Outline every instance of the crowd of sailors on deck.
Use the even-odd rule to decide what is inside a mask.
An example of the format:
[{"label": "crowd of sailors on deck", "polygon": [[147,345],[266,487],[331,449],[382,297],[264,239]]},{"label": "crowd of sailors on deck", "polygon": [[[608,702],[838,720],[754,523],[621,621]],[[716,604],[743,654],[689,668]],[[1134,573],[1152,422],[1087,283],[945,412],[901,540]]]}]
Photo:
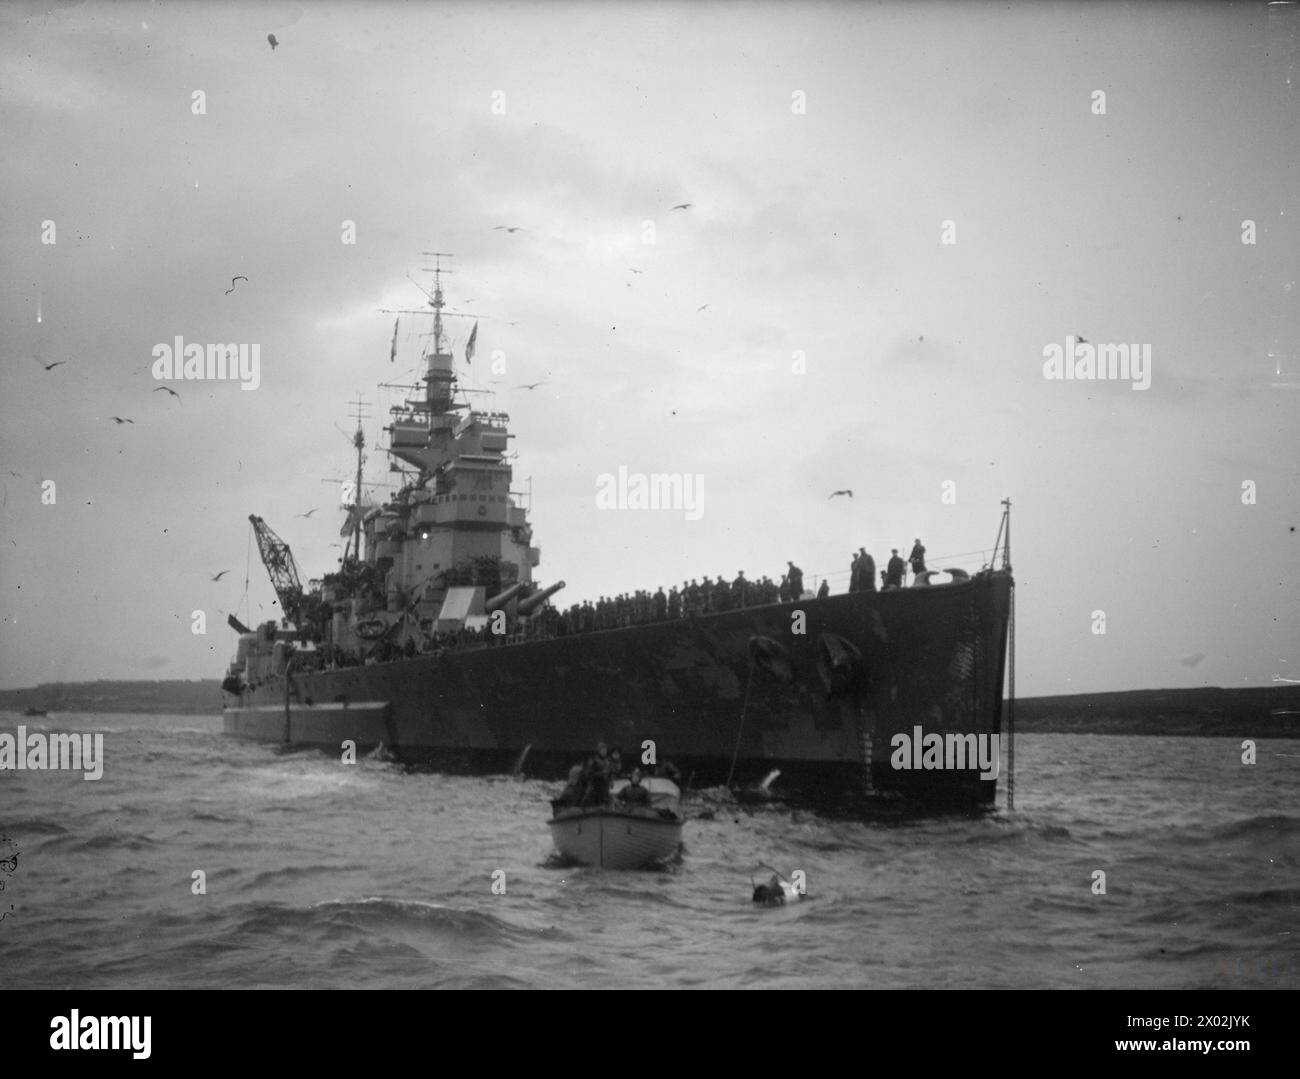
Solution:
[{"label": "crowd of sailors on deck", "polygon": [[[926,550],[920,539],[916,538],[906,563],[899,555],[899,549],[893,549],[885,570],[880,571],[881,590],[887,590],[904,587],[906,573],[909,565],[914,577],[926,572],[925,556]],[[876,591],[876,564],[873,557],[862,548],[852,555],[849,592]]]},{"label": "crowd of sailors on deck", "polygon": [[[654,594],[643,590],[576,604],[561,612],[548,607],[540,618],[541,636],[560,636],[693,617],[755,606],[793,602],[805,597],[803,571],[790,561],[778,584],[765,576],[751,582],[741,570],[730,583],[724,577],[694,579],[665,593],[662,585]],[[918,537],[906,563],[894,548],[886,569],[879,572],[881,591],[904,587],[908,565],[915,576],[925,572],[925,549]],[[852,555],[849,592],[878,591],[875,559],[862,548]],[[829,582],[824,578],[816,594],[818,599],[829,595]]]},{"label": "crowd of sailors on deck", "polygon": [[[731,582],[722,577],[693,579],[665,592],[661,585],[655,593],[642,590],[575,604],[562,611],[548,605],[531,618],[522,621],[518,633],[507,635],[492,632],[490,624],[477,629],[465,627],[449,632],[421,633],[419,643],[409,635],[403,644],[386,637],[368,648],[363,656],[335,647],[325,660],[329,666],[340,667],[376,664],[472,646],[492,646],[516,641],[563,636],[695,617],[750,607],[793,602],[805,597],[803,571],[791,561],[777,583],[767,576],[750,581],[741,570]],[[886,591],[904,587],[908,567],[915,576],[925,572],[925,548],[918,537],[906,562],[894,548],[885,569],[879,572],[880,589]],[[852,555],[848,592],[877,591],[877,571],[874,557],[861,548]],[[829,581],[823,579],[816,598],[829,596]]]},{"label": "crowd of sailors on deck", "polygon": [[551,611],[555,635],[565,635],[682,619],[748,607],[790,602],[803,597],[803,571],[790,562],[779,583],[766,576],[750,581],[741,570],[731,582],[720,576],[715,579],[693,579],[665,592],[662,586],[654,593],[644,590],[572,605],[566,611]]}]

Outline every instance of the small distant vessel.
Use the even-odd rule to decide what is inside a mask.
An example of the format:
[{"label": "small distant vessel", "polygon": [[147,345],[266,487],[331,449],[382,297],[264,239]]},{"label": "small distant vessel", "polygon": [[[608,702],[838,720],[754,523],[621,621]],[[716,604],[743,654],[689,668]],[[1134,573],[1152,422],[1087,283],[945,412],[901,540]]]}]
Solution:
[{"label": "small distant vessel", "polygon": [[47,711],[33,707],[29,707],[22,713],[24,717],[44,717],[48,715]]},{"label": "small distant vessel", "polygon": [[556,848],[565,859],[579,864],[617,870],[649,867],[673,858],[681,849],[683,821],[679,808],[680,790],[673,781],[660,777],[645,777],[641,782],[650,794],[649,804],[635,805],[619,802],[616,795],[630,783],[624,778],[611,783],[611,802],[602,806],[555,806],[550,824]]}]

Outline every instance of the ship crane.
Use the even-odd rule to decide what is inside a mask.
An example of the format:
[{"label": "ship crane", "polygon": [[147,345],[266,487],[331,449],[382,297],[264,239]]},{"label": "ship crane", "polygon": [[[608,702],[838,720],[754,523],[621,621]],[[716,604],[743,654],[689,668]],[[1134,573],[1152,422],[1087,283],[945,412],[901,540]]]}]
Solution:
[{"label": "ship crane", "polygon": [[260,555],[276,592],[285,618],[296,623],[303,600],[303,590],[295,561],[288,545],[257,515],[250,515],[249,520],[255,532]]}]

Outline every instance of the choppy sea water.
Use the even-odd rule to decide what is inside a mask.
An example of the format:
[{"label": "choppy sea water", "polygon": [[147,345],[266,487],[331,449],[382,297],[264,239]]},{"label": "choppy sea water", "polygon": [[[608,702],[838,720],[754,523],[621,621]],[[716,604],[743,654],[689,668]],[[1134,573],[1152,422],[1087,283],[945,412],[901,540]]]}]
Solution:
[{"label": "choppy sea water", "polygon": [[[1240,740],[1022,734],[1017,740],[1016,808],[978,816],[879,821],[828,819],[804,809],[728,807],[707,791],[688,801],[684,857],[668,871],[614,872],[556,866],[547,821],[556,782],[420,774],[374,759],[350,766],[316,751],[289,754],[223,737],[218,717],[60,715],[39,719],[0,713],[0,730],[103,731],[104,778],[52,771],[0,771],[0,858],[19,857],[11,872],[0,872],[0,954],[7,988],[294,987],[807,987],[1296,988],[1300,980],[1300,741],[1258,741],[1256,765],[1242,765]],[[806,873],[808,899],[780,909],[751,904],[751,871],[759,862]],[[492,894],[495,871],[504,870],[505,894]],[[195,870],[205,873],[206,894],[194,895]],[[1095,894],[1097,869],[1105,872],[1105,894]]]}]

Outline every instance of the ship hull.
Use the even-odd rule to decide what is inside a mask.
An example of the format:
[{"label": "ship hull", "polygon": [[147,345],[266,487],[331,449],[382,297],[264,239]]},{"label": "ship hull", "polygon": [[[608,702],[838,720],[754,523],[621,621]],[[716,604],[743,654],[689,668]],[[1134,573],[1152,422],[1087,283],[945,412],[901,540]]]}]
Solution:
[{"label": "ship hull", "polygon": [[997,782],[972,768],[919,768],[894,749],[899,734],[1000,735],[1011,577],[998,571],[948,585],[841,595],[497,646],[462,649],[375,665],[306,672],[270,677],[225,710],[226,733],[263,741],[339,749],[349,739],[362,751],[381,742],[402,760],[454,771],[507,771],[527,746],[530,772],[559,775],[600,741],[621,747],[627,760],[639,759],[650,741],[659,760],[671,758],[697,787],[724,781],[736,753],[735,780],[750,783],[775,766],[784,769],[783,787],[855,786],[931,798],[992,802]]}]

